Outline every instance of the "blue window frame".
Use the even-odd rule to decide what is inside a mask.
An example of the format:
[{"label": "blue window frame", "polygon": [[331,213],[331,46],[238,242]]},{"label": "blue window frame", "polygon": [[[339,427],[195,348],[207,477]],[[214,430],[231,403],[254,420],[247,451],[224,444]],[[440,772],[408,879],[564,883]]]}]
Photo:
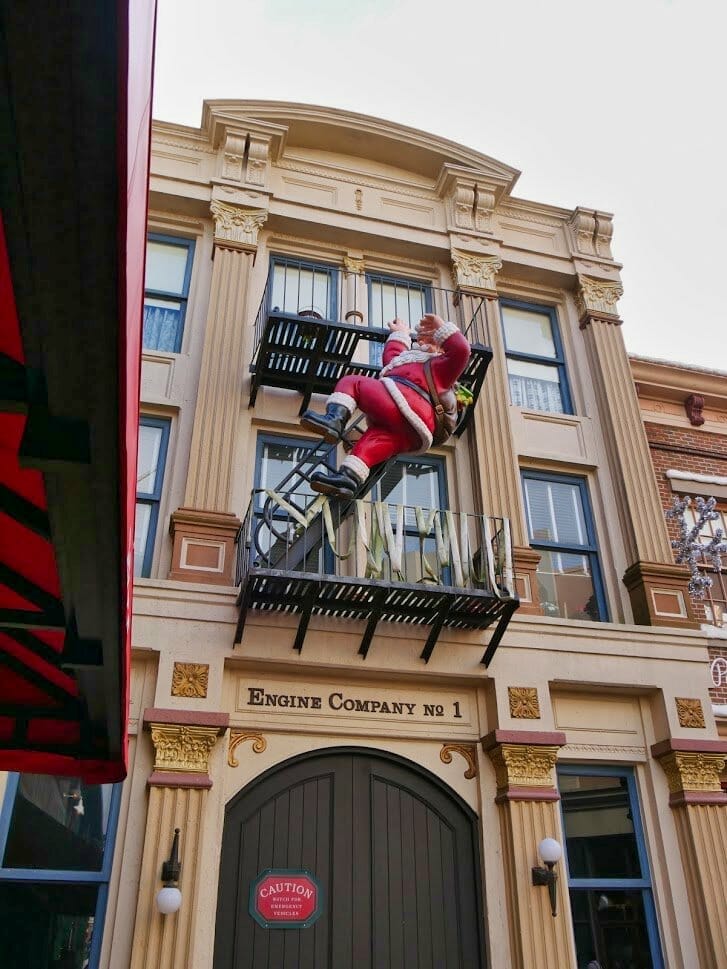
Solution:
[{"label": "blue window frame", "polygon": [[3,969],[44,969],[48,966],[98,967],[122,785],[88,785],[77,778],[27,774],[10,774],[0,815],[0,950]]},{"label": "blue window frame", "polygon": [[[314,440],[270,434],[259,434],[257,439],[255,473],[255,503],[254,510],[256,525],[261,521],[266,495],[262,493],[264,489],[278,490],[279,485],[305,455],[320,443]],[[276,539],[284,535],[286,543],[292,541],[297,523],[279,506],[273,517],[276,535],[271,534],[266,525],[257,532],[257,541],[261,547],[253,549],[253,555],[262,553],[266,556]],[[334,558],[325,539],[322,547],[312,548],[301,569],[305,571],[330,573],[334,571]],[[318,495],[305,483],[299,492],[289,499],[294,506],[303,511]],[[267,562],[263,559],[260,563],[267,566]]]},{"label": "blue window frame", "polygon": [[[370,327],[384,330],[388,322],[398,317],[414,328],[425,313],[432,311],[432,292],[430,283],[399,277],[374,274],[366,274],[368,298],[368,322]],[[383,344],[372,343],[370,349],[370,364],[382,365]]]},{"label": "blue window frame", "polygon": [[565,361],[555,308],[502,298],[500,302],[511,401],[514,405],[527,409],[556,413],[573,413],[566,372]]},{"label": "blue window frame", "polygon": [[193,240],[154,234],[150,234],[147,239],[144,311],[142,344],[144,349],[180,353],[187,306],[195,244]]},{"label": "blue window frame", "polygon": [[146,577],[150,576],[168,446],[171,419],[141,416],[139,427],[139,434],[134,552],[134,576]]},{"label": "blue window frame", "polygon": [[573,619],[606,621],[608,616],[598,554],[598,548],[586,482],[580,477],[523,470],[522,475],[526,516],[531,547],[542,553],[536,574],[538,580],[540,601],[545,615]]},{"label": "blue window frame", "polygon": [[338,320],[338,271],[336,267],[316,262],[273,255],[270,261],[270,272],[268,284],[268,309],[323,319]]},{"label": "blue window frame", "polygon": [[565,855],[578,967],[587,967],[592,961],[602,966],[637,966],[641,969],[664,969],[643,828],[634,773],[632,769],[597,765],[558,765],[560,801],[566,845]]},{"label": "blue window frame", "polygon": [[[406,506],[404,521],[406,531],[405,542],[405,564],[404,573],[408,581],[423,580],[422,554],[432,561],[436,561],[436,545],[434,537],[420,541],[416,523],[414,508],[446,510],[448,503],[445,459],[436,456],[410,457],[405,455],[397,458],[373,489],[372,500],[385,502],[394,505],[402,504]],[[440,578],[443,585],[450,585],[451,573],[448,566],[441,570]],[[392,509],[392,521],[396,519]]]}]

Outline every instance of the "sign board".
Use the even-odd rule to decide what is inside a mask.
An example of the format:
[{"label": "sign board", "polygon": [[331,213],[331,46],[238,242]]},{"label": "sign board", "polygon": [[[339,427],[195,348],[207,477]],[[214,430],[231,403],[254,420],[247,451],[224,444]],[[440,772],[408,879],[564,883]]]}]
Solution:
[{"label": "sign board", "polygon": [[306,928],[312,925],[321,915],[323,904],[323,894],[319,883],[308,869],[266,869],[250,885],[249,913],[262,928]]}]

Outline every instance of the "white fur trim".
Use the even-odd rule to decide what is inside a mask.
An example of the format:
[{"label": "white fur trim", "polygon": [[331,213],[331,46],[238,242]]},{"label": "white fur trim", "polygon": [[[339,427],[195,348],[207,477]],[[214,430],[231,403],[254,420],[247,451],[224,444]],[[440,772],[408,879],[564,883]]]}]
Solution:
[{"label": "white fur trim", "polygon": [[353,414],[357,407],[357,404],[354,398],[347,394],[342,392],[335,391],[327,398],[327,404],[336,404],[344,406],[349,411],[349,415]]},{"label": "white fur trim", "polygon": [[353,454],[349,454],[343,459],[341,466],[347,468],[362,483],[369,477],[370,469],[363,460]]},{"label": "white fur trim", "polygon": [[426,452],[432,445],[432,433],[424,422],[411,407],[395,382],[385,376],[381,381],[386,388],[403,417],[414,429],[419,435],[422,447],[418,450],[410,453],[418,454]]},{"label": "white fur trim", "polygon": [[393,331],[389,333],[386,342],[395,341],[400,342],[408,348],[411,343],[411,337],[405,334],[400,331]]},{"label": "white fur trim", "polygon": [[432,340],[439,346],[451,336],[458,331],[458,327],[453,322],[445,322],[444,324],[436,329],[432,335]]},{"label": "white fur trim", "polygon": [[413,348],[403,351],[381,370],[380,375],[382,377],[386,376],[391,370],[397,367],[413,363],[423,363],[427,360],[432,358],[432,352],[430,351],[418,348]]}]

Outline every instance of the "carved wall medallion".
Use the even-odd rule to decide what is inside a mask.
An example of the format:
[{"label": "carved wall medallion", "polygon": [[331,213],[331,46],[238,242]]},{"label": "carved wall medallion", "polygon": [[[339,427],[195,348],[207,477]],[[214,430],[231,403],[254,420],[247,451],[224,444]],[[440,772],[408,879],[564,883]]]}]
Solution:
[{"label": "carved wall medallion", "polygon": [[363,205],[363,192],[361,188],[357,188],[354,193],[355,205],[357,210],[361,212]]},{"label": "carved wall medallion", "polygon": [[208,688],[209,664],[205,664],[186,662],[175,662],[173,667],[171,693],[172,696],[191,698],[206,698]]},{"label": "carved wall medallion", "polygon": [[260,229],[267,219],[268,215],[267,211],[262,209],[250,209],[221,202],[213,198],[211,205],[211,211],[215,221],[215,242],[230,242],[252,247],[256,246]]},{"label": "carved wall medallion", "polygon": [[692,752],[673,751],[658,759],[666,775],[670,793],[677,794],[688,792],[721,792],[721,774],[724,769],[727,755]]},{"label": "carved wall medallion", "polygon": [[701,702],[698,698],[687,698],[677,697],[675,699],[680,726],[687,728],[705,728],[706,726],[704,714]]},{"label": "carved wall medallion", "polygon": [[477,255],[453,249],[451,253],[453,268],[453,276],[456,289],[480,289],[495,290],[497,274],[502,267],[502,261],[498,255]]},{"label": "carved wall medallion", "polygon": [[173,725],[151,723],[151,736],[155,752],[154,770],[202,773],[208,772],[210,754],[217,740],[220,731],[215,727]]},{"label": "carved wall medallion", "polygon": [[261,753],[265,751],[267,746],[267,742],[261,734],[238,729],[231,729],[230,734],[228,753],[228,765],[234,768],[240,765],[235,755],[235,751],[238,746],[246,740],[252,740],[252,749],[254,753]]},{"label": "carved wall medallion", "polygon": [[465,779],[471,779],[476,777],[478,772],[476,748],[474,744],[468,744],[453,743],[449,744],[444,744],[440,752],[440,758],[443,763],[448,764],[452,763],[452,753],[455,752],[459,754],[466,760],[468,767],[464,774]]},{"label": "carved wall medallion", "polygon": [[501,744],[488,752],[495,768],[497,787],[502,790],[509,786],[542,788],[555,786],[552,772],[557,760],[559,747],[548,745],[535,745]]},{"label": "carved wall medallion", "polygon": [[540,710],[537,689],[526,687],[508,687],[508,693],[510,712],[511,717],[519,719],[540,719]]},{"label": "carved wall medallion", "polygon": [[595,278],[579,274],[578,279],[579,286],[576,295],[576,302],[579,316],[583,317],[592,313],[601,314],[617,317],[618,313],[617,304],[618,300],[623,294],[623,289],[620,283]]}]

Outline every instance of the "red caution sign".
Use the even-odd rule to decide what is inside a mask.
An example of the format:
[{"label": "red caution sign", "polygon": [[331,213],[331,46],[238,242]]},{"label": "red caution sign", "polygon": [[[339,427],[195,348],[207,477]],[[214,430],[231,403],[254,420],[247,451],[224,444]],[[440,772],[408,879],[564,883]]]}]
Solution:
[{"label": "red caution sign", "polygon": [[312,873],[306,869],[268,869],[260,874],[251,884],[249,910],[250,915],[264,928],[307,928],[319,918],[322,910],[322,890]]}]

